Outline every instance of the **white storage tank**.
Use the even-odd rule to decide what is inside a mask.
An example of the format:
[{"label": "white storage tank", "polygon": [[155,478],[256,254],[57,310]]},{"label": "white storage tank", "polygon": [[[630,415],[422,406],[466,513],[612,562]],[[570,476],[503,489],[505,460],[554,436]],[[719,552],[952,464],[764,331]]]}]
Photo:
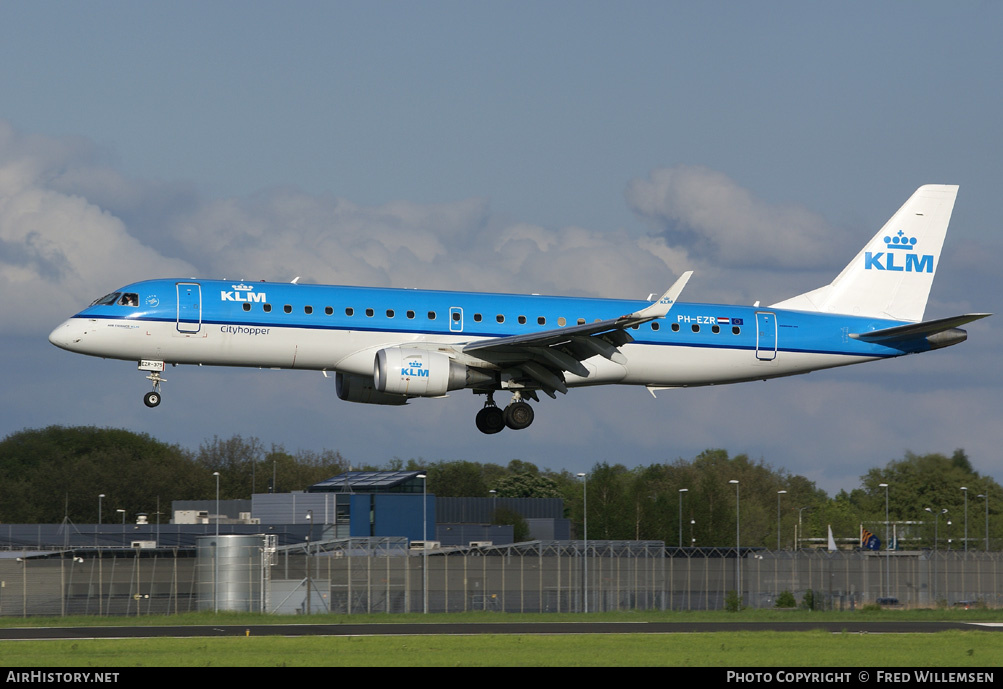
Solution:
[{"label": "white storage tank", "polygon": [[265,574],[262,567],[262,557],[266,537],[262,535],[221,535],[217,536],[202,536],[197,539],[197,556],[196,565],[198,610],[220,610],[258,612],[262,611],[262,593]]}]

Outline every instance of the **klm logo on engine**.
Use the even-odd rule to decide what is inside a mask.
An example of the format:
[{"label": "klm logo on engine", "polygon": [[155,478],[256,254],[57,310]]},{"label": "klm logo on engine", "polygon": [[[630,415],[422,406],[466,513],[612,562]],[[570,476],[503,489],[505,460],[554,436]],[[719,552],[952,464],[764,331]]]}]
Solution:
[{"label": "klm logo on engine", "polygon": [[248,302],[259,302],[264,303],[266,300],[266,292],[254,293],[254,287],[249,285],[241,284],[236,285],[231,285],[233,291],[221,290],[221,301]]},{"label": "klm logo on engine", "polygon": [[886,251],[874,252],[866,251],[864,256],[865,270],[875,270],[905,272],[919,272],[934,273],[934,256],[929,254],[921,255],[915,252],[917,241],[915,237],[908,237],[900,230],[895,237],[884,237]]},{"label": "klm logo on engine", "polygon": [[429,370],[423,367],[423,363],[420,361],[411,361],[401,368],[401,377],[411,377],[415,378],[422,377],[429,377]]}]

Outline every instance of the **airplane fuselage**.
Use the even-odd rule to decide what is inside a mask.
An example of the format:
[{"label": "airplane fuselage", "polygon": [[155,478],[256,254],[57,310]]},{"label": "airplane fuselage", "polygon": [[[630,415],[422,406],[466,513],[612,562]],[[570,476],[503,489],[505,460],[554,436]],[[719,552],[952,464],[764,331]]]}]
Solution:
[{"label": "airplane fuselage", "polygon": [[[168,363],[319,370],[372,376],[375,352],[386,347],[432,342],[446,348],[476,339],[501,338],[616,318],[648,305],[644,301],[211,280],[153,280],[129,285],[76,315],[54,330],[50,339],[60,347],[92,356],[129,360],[160,360]],[[627,361],[621,365],[597,355],[583,362],[589,375],[566,374],[568,387],[613,383],[659,387],[708,385],[777,377],[932,349],[924,338],[895,343],[895,347],[853,339],[848,335],[901,325],[900,321],[753,307],[679,302],[666,317],[626,329],[633,341],[621,347]],[[135,295],[124,305],[122,295]]]}]

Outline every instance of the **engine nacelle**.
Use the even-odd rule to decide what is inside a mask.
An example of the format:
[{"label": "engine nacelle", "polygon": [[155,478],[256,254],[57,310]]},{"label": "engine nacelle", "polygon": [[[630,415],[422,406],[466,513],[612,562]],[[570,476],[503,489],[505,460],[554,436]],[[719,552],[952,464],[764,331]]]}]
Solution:
[{"label": "engine nacelle", "polygon": [[381,392],[375,389],[372,377],[343,373],[338,372],[335,379],[337,395],[341,400],[359,403],[385,405],[403,405],[407,403],[408,396]]},{"label": "engine nacelle", "polygon": [[398,395],[430,397],[442,396],[449,391],[494,381],[490,375],[463,365],[440,352],[396,347],[378,350],[374,364],[374,386],[378,392]]}]

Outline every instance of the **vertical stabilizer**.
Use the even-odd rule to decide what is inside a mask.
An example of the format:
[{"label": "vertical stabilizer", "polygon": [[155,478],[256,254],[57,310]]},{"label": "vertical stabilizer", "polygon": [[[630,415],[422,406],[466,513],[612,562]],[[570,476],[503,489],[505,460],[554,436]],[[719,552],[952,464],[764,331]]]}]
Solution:
[{"label": "vertical stabilizer", "polygon": [[848,314],[917,322],[922,320],[958,191],[957,185],[926,185],[919,188],[832,282],[828,285],[773,305],[778,308]]}]

